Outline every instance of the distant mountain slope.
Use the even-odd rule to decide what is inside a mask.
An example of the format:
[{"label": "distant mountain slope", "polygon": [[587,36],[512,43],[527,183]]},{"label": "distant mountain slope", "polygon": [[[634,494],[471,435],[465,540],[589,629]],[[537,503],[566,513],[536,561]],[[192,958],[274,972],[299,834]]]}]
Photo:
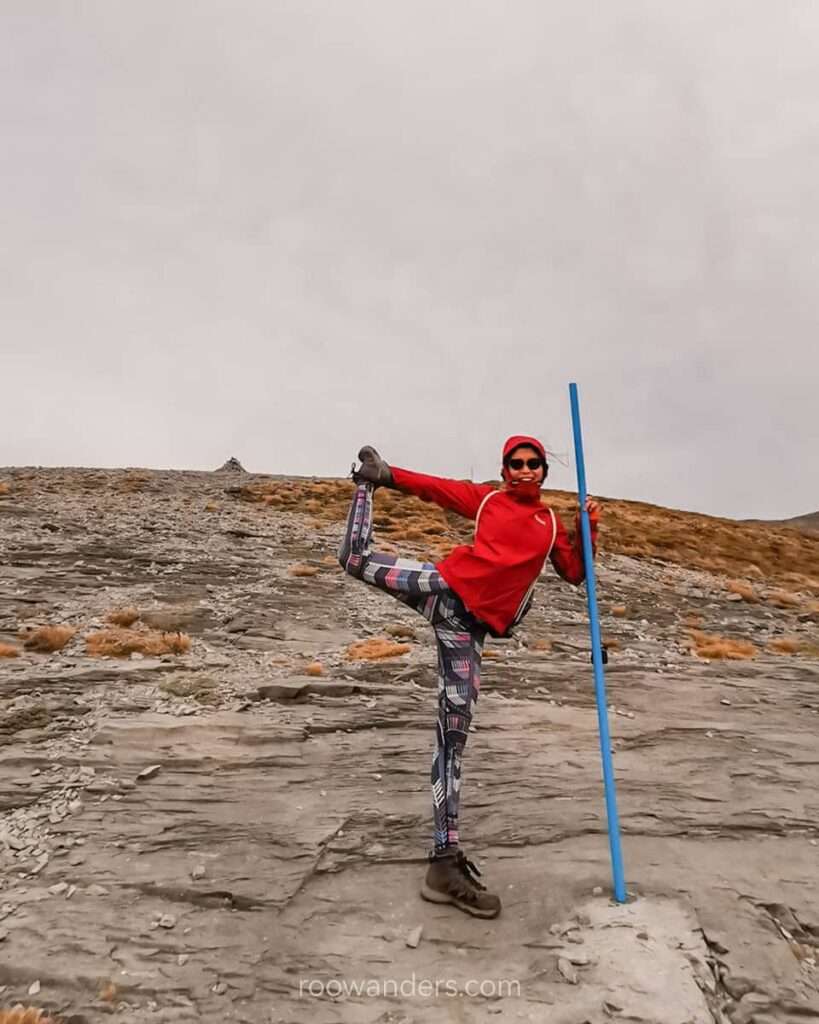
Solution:
[{"label": "distant mountain slope", "polygon": [[814,532],[819,532],[819,511],[798,516],[783,520],[743,520],[743,522],[766,526],[779,527],[787,527]]}]

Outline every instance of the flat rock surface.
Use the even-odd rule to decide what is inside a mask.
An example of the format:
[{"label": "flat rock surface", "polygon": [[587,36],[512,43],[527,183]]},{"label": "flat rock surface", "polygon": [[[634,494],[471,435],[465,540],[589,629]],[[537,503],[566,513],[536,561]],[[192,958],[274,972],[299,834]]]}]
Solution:
[{"label": "flat rock surface", "polygon": [[[24,626],[67,623],[78,631],[62,651],[0,659],[0,1007],[33,1000],[77,1024],[119,1018],[132,1022],[395,1022],[521,1020],[574,1024],[622,1020],[674,1024],[801,1022],[819,1018],[816,964],[819,930],[819,680],[816,658],[761,652],[753,660],[708,662],[691,655],[683,622],[693,613],[725,635],[758,639],[815,629],[793,609],[736,603],[718,577],[652,561],[601,554],[598,583],[604,633],[612,645],[606,683],[630,903],[613,905],[584,594],[552,575],[542,577],[535,607],[515,640],[489,641],[475,723],[463,761],[462,840],[505,906],[497,921],[477,920],[418,898],[430,833],[429,765],[434,743],[436,653],[431,632],[420,616],[344,575],[332,560],[340,531],[297,514],[244,505],[225,494],[225,474],[117,471],[38,470],[5,472],[18,486],[0,500],[0,642],[13,643]],[[131,605],[155,628],[182,629],[193,638],[188,653],[124,659],[89,657],[83,640],[113,609]],[[408,654],[378,662],[350,661],[346,647],[398,625],[415,630]],[[295,562],[317,569],[314,575],[292,576]]]}]

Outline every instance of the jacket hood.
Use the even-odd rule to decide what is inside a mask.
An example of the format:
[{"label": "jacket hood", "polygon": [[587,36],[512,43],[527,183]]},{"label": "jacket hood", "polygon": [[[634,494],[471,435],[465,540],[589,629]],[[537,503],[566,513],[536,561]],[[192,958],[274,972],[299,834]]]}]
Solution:
[{"label": "jacket hood", "polygon": [[533,437],[522,435],[512,435],[504,444],[502,460],[502,477],[505,482],[505,489],[515,499],[524,503],[540,503],[540,490],[542,483],[523,483],[509,484],[505,462],[506,458],[517,448],[525,446],[533,448],[543,460],[545,466],[547,461],[545,448],[539,440]]}]

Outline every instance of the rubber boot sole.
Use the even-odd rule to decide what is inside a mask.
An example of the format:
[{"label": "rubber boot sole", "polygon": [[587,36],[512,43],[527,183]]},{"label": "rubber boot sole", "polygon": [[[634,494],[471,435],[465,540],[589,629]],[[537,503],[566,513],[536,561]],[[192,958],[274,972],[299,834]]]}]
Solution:
[{"label": "rubber boot sole", "polygon": [[449,894],[433,889],[423,882],[420,892],[421,897],[428,901],[440,904],[450,904],[471,915],[487,919],[497,917],[501,908],[493,909],[482,909]]}]

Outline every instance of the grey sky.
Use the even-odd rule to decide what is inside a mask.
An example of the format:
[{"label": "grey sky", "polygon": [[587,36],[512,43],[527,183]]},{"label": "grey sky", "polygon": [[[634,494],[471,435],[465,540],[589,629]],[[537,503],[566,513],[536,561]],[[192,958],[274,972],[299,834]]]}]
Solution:
[{"label": "grey sky", "polygon": [[[0,14],[0,353],[0,464],[213,468],[233,453],[254,471],[343,475],[360,443],[372,442],[396,465],[455,476],[496,474],[500,444],[509,433],[536,432],[556,451],[572,453],[567,383],[580,385],[590,491],[723,515],[785,517],[819,509],[816,324],[819,317],[819,4],[806,2],[469,2],[157,0],[55,3],[4,0]],[[554,486],[574,488],[574,463],[553,473]]]}]

